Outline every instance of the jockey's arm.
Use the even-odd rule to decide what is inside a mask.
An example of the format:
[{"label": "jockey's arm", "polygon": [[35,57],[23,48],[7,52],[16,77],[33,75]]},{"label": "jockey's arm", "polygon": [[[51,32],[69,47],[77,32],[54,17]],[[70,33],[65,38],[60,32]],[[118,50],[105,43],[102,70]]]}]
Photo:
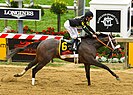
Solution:
[{"label": "jockey's arm", "polygon": [[90,31],[89,30],[86,26],[85,26],[83,26],[82,29],[87,33],[92,36],[94,34]]},{"label": "jockey's arm", "polygon": [[86,27],[88,31],[89,33],[89,31],[93,33],[94,34],[96,34],[96,32],[89,26],[87,22],[83,22],[81,23],[82,27]]},{"label": "jockey's arm", "polygon": [[92,37],[96,37],[96,32],[94,32],[94,31],[91,27],[87,25],[83,25],[82,28],[82,29]]},{"label": "jockey's arm", "polygon": [[96,38],[97,36],[96,37],[96,33],[88,24],[88,22],[84,22],[80,23],[82,24],[82,29],[87,33],[90,35],[92,35],[90,36]]},{"label": "jockey's arm", "polygon": [[90,31],[94,34],[96,34],[96,32],[88,25],[85,26],[88,28],[89,32]]}]

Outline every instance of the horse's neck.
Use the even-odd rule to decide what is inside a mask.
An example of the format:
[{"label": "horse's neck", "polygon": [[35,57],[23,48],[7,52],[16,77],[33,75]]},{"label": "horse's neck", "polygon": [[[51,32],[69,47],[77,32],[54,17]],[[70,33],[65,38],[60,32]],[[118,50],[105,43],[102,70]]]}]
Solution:
[{"label": "horse's neck", "polygon": [[[99,48],[105,45],[104,44],[106,44],[107,43],[107,37],[104,38],[98,38],[99,40],[97,40],[97,39],[95,40],[95,47]],[[101,40],[99,41],[99,40]],[[103,44],[103,43],[105,43]]]},{"label": "horse's neck", "polygon": [[[103,46],[103,44],[99,42],[99,41],[95,39],[88,38],[83,40],[83,41],[89,45],[92,45],[97,49]],[[99,40],[103,42],[104,43],[105,43],[104,38],[99,38]]]}]

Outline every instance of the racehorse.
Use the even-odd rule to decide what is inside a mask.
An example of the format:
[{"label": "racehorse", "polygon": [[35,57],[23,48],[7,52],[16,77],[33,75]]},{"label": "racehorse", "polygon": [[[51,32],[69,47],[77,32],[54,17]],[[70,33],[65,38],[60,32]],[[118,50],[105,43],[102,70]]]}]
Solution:
[{"label": "racehorse", "polygon": [[[79,46],[78,45],[79,62],[79,63],[83,63],[85,67],[86,76],[88,83],[88,85],[91,85],[90,76],[90,65],[94,65],[95,66],[100,67],[107,70],[108,71],[118,80],[120,79],[119,76],[118,76],[108,67],[97,60],[95,59],[96,57],[96,50],[105,45],[109,47],[113,50],[112,47],[114,48],[115,47],[111,45],[115,45],[116,47],[116,42],[114,38],[110,35],[105,34],[101,33],[97,36],[96,40],[95,38],[91,38],[87,36],[85,37],[81,37],[81,41],[82,40]],[[24,70],[20,73],[14,75],[14,77],[20,77],[25,74],[27,70],[28,70],[34,66],[35,66],[32,70],[32,85],[35,85],[35,77],[36,73],[52,60],[54,58],[61,58],[59,54],[59,45],[60,41],[55,39],[49,39],[45,40],[33,43],[21,48],[17,48],[12,51],[11,54],[6,58],[9,58],[13,56],[15,54],[28,48],[37,48],[36,55],[35,59],[28,64]],[[62,59],[66,61],[73,62],[74,60],[75,59],[66,58],[67,59]]]}]

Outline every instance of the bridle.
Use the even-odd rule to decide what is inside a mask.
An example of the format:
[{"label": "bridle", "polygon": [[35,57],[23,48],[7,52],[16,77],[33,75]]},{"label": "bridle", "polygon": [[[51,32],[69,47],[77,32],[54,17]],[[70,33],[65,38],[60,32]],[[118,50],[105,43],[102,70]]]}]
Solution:
[{"label": "bridle", "polygon": [[[115,47],[112,41],[113,39],[112,40],[109,34],[108,33],[108,38],[109,40],[107,44],[106,44],[102,41],[100,39],[99,40],[97,36],[96,39],[98,41],[108,48],[113,51],[115,50]],[[109,44],[110,42],[111,46],[110,48]]]}]

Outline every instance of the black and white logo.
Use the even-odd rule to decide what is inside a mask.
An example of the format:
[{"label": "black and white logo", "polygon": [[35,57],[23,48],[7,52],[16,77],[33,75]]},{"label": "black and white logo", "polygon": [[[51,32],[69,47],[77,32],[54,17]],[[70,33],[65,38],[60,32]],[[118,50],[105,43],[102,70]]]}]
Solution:
[{"label": "black and white logo", "polygon": [[34,16],[34,12],[32,11],[24,11],[10,10],[4,10],[4,15],[6,16],[10,15],[9,16],[17,17],[16,18],[20,19],[22,17],[30,16]]},{"label": "black and white logo", "polygon": [[96,31],[107,32],[120,32],[120,11],[113,10],[115,11],[109,10],[97,10],[96,13]]},{"label": "black and white logo", "polygon": [[20,20],[40,20],[41,18],[41,9],[33,9],[19,8],[1,8],[0,11],[0,19],[5,19]]},{"label": "black and white logo", "polygon": [[119,24],[119,22],[117,18],[112,14],[106,13],[108,14],[104,14],[100,16],[97,22],[99,25],[99,23],[103,23],[103,24],[106,28],[107,30],[108,28],[113,26],[113,22],[112,24],[113,20],[117,23],[115,24]]}]

